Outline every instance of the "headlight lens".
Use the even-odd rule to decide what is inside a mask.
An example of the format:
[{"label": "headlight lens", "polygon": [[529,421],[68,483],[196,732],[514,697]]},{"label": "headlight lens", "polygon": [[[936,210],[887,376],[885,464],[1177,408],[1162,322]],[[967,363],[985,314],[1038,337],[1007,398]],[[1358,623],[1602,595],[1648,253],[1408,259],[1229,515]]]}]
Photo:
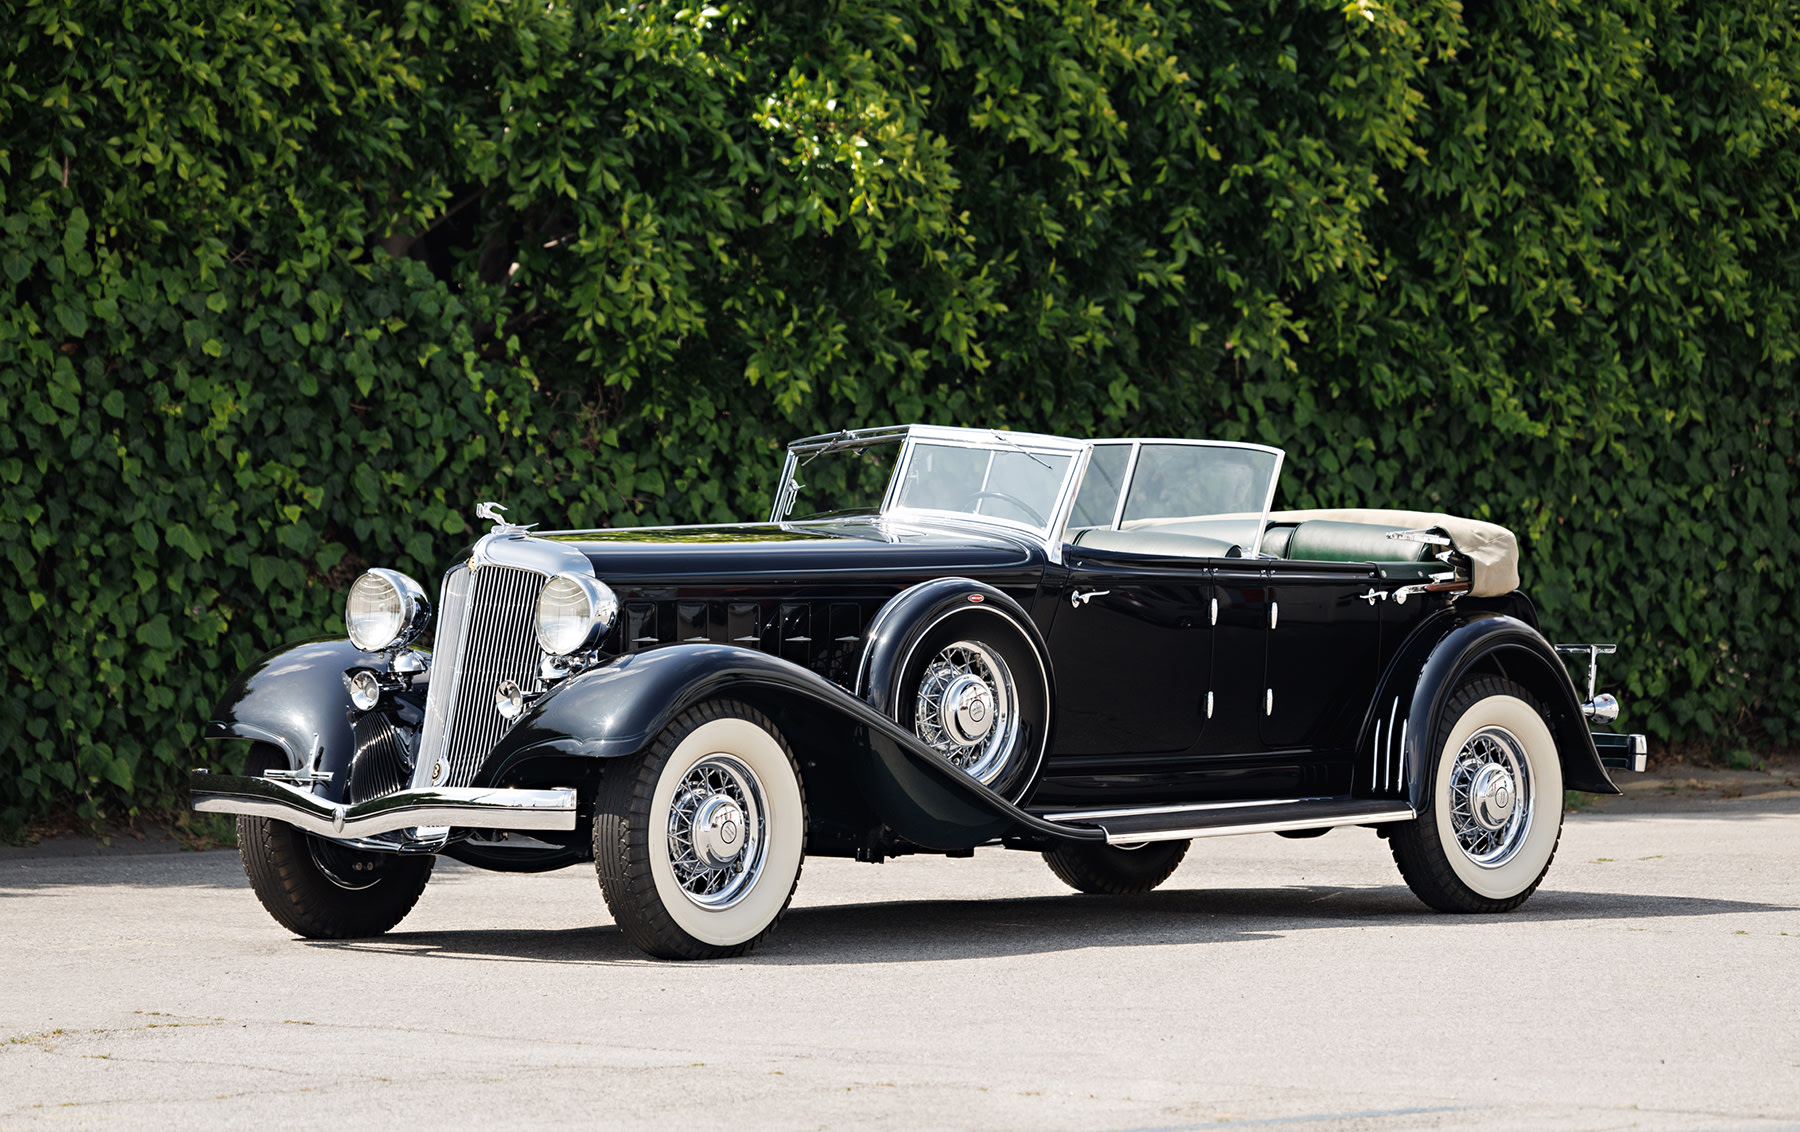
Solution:
[{"label": "headlight lens", "polygon": [[559,574],[549,580],[540,594],[536,614],[536,632],[541,649],[553,656],[566,656],[597,645],[610,629],[618,613],[619,604],[615,593],[601,581],[577,574]]},{"label": "headlight lens", "polygon": [[373,569],[360,576],[352,586],[346,602],[345,621],[348,636],[356,647],[367,652],[376,652],[405,645],[416,639],[429,622],[431,610],[420,586],[408,577],[393,570]]}]

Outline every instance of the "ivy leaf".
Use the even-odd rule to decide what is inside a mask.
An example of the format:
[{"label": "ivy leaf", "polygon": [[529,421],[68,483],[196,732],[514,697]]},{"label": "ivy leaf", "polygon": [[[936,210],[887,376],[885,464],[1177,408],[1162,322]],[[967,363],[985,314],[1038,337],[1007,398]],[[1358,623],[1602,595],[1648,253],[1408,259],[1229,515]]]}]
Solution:
[{"label": "ivy leaf", "polygon": [[163,528],[163,539],[171,547],[185,551],[196,563],[205,557],[205,547],[185,523],[174,523]]},{"label": "ivy leaf", "polygon": [[87,333],[88,325],[86,313],[77,306],[58,302],[54,307],[54,311],[60,324],[69,335],[75,338],[81,338]]},{"label": "ivy leaf", "polygon": [[154,649],[167,650],[173,649],[174,642],[170,629],[170,623],[166,614],[157,614],[138,626],[135,633],[135,638],[139,643]]}]

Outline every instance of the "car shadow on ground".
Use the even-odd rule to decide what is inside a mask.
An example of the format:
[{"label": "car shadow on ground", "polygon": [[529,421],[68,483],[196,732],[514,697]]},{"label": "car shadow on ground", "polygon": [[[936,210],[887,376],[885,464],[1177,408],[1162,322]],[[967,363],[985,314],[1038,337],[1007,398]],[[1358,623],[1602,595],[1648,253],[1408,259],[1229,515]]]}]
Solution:
[{"label": "car shadow on ground", "polygon": [[[1405,887],[1351,888],[1291,886],[1260,889],[1167,890],[1133,897],[1067,896],[972,900],[916,900],[791,909],[776,932],[742,963],[809,964],[935,961],[1009,957],[1103,947],[1243,943],[1321,928],[1430,926],[1479,931],[1484,924],[1581,920],[1638,920],[1795,912],[1794,906],[1712,898],[1558,891],[1537,893],[1522,910],[1503,915],[1449,916],[1426,909]],[[566,929],[483,929],[429,932],[395,931],[375,940],[309,942],[308,946],[433,958],[589,964],[644,961],[644,957],[614,925]]]}]

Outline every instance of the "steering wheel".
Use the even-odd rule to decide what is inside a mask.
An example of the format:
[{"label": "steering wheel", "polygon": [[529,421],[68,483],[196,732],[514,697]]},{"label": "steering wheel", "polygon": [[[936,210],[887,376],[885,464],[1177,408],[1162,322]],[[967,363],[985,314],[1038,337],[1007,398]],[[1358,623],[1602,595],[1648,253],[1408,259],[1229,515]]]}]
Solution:
[{"label": "steering wheel", "polygon": [[1047,520],[1028,504],[1009,493],[990,490],[983,490],[973,493],[969,498],[971,508],[982,499],[987,498],[997,499],[1010,505],[1022,512],[1036,525],[1043,526],[1047,524]]}]

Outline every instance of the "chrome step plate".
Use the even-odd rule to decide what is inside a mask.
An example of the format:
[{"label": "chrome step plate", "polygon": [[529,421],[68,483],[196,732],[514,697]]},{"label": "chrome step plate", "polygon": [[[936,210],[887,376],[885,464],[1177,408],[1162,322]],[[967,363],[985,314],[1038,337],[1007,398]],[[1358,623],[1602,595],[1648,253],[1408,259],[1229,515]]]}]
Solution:
[{"label": "chrome step plate", "polygon": [[1413,820],[1417,816],[1408,804],[1394,800],[1324,797],[1194,804],[1043,813],[1035,815],[1053,822],[1101,828],[1110,844],[1135,844],[1152,841],[1181,840],[1205,837],[1329,828],[1344,825],[1371,825]]}]

